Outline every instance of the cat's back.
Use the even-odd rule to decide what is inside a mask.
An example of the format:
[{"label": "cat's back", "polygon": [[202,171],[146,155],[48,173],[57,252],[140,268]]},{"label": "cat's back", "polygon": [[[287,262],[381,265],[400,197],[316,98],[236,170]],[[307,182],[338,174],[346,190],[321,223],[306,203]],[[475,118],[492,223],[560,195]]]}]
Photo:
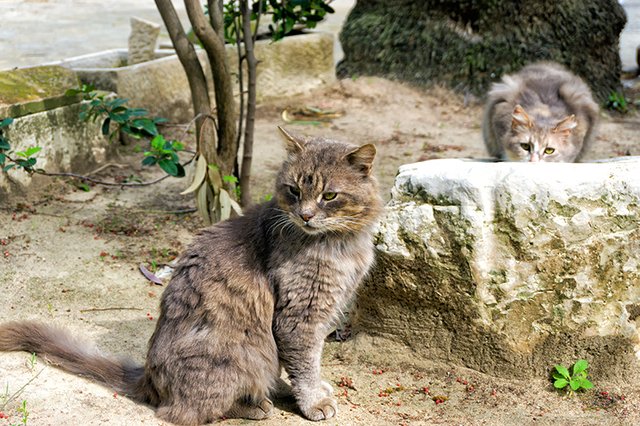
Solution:
[{"label": "cat's back", "polygon": [[268,248],[265,239],[265,228],[274,212],[274,204],[270,202],[254,206],[247,210],[243,216],[236,217],[220,222],[201,231],[197,235],[181,257],[179,264],[191,264],[193,259],[199,259],[204,262],[213,263],[216,269],[225,268],[232,268],[233,264],[225,263],[229,259],[233,259],[242,264],[250,263],[252,268],[261,269],[260,258],[264,255],[263,251]]},{"label": "cat's back", "polygon": [[252,303],[268,306],[270,297],[266,269],[269,248],[265,235],[265,227],[273,214],[273,205],[268,203],[248,209],[243,216],[230,219],[216,224],[199,232],[182,254],[178,261],[171,280],[163,294],[162,303],[164,313],[169,316],[183,317],[198,316],[220,302],[232,309],[243,307],[244,303],[236,303],[241,295],[245,296],[245,302],[255,299]]},{"label": "cat's back", "polygon": [[566,113],[566,106],[572,101],[573,93],[579,92],[590,96],[590,91],[588,87],[581,79],[559,64],[548,62],[539,62],[526,66],[516,73],[503,76],[501,82],[493,84],[488,96],[490,103],[506,102],[511,110],[517,103],[526,109],[536,107],[539,103],[551,106],[563,106]]},{"label": "cat's back", "polygon": [[540,104],[547,105],[551,111],[556,111],[557,116],[575,113],[579,113],[585,110],[597,110],[597,105],[593,99],[588,85],[578,76],[559,64],[546,62],[532,64],[525,67],[515,76],[518,86],[518,90],[513,101],[525,108],[533,109]]}]

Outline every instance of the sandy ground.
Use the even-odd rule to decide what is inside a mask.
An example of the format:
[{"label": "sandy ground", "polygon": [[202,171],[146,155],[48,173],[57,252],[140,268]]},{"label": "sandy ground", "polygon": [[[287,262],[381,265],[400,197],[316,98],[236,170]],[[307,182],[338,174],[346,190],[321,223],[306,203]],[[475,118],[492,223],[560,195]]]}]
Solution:
[{"label": "sandy ground", "polygon": [[[194,207],[193,199],[178,194],[188,183],[173,178],[153,187],[125,190],[96,187],[84,193],[66,182],[41,178],[40,190],[0,205],[0,320],[37,319],[65,326],[109,352],[143,361],[147,342],[153,330],[159,298],[164,287],[150,283],[137,270],[141,263],[150,268],[170,262],[189,242],[202,223],[196,215],[171,213]],[[596,389],[572,399],[555,392],[545,376],[526,382],[493,378],[461,367],[414,359],[406,349],[360,336],[343,343],[329,337],[323,360],[323,378],[333,383],[340,411],[327,425],[525,425],[529,424],[618,425],[640,424],[640,387],[632,377],[625,383],[601,383],[595,376]],[[362,78],[343,81],[307,96],[262,105],[258,112],[253,191],[257,200],[272,192],[273,177],[284,154],[275,125],[282,125],[281,109],[313,106],[342,112],[343,116],[323,125],[288,125],[289,130],[308,135],[323,135],[357,143],[374,142],[379,150],[376,172],[387,197],[399,164],[444,157],[485,157],[480,134],[481,106],[443,89],[420,90],[382,79]],[[4,353],[0,355],[0,411],[9,417],[0,420],[0,426],[23,423],[18,407],[26,400],[29,425],[160,425],[151,408],[137,404],[87,380],[61,372],[41,359],[33,360],[27,353]],[[623,117],[604,114],[601,133],[588,159],[640,154],[640,118],[635,112]],[[135,175],[149,181],[157,173],[139,168],[139,157],[131,146],[118,148],[119,157],[112,159],[123,168],[111,167],[98,175],[106,179]],[[305,425],[290,400],[276,401],[276,413],[264,425]],[[243,420],[226,420],[231,425],[250,423]]]}]

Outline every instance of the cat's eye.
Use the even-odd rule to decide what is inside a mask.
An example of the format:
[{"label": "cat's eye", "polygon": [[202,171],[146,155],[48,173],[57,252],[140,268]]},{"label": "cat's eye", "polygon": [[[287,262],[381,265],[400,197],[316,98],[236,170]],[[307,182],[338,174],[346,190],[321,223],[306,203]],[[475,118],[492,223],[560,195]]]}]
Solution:
[{"label": "cat's eye", "polygon": [[300,196],[300,190],[296,187],[292,186],[288,186],[290,194],[297,198],[301,197]]},{"label": "cat's eye", "polygon": [[521,143],[520,145],[522,149],[528,152],[532,151],[531,150],[531,144],[527,143]]},{"label": "cat's eye", "polygon": [[324,200],[329,201],[335,199],[337,195],[337,193],[333,192],[326,192],[322,194],[323,201]]},{"label": "cat's eye", "polygon": [[556,149],[548,147],[546,149],[545,147],[544,154],[549,155],[554,153]]}]

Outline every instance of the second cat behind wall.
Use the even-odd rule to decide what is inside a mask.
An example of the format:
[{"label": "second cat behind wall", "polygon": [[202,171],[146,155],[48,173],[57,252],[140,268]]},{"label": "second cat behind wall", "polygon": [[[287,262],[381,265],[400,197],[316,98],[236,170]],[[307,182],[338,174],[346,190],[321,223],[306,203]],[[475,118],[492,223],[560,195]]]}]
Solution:
[{"label": "second cat behind wall", "polygon": [[508,161],[544,162],[575,162],[581,159],[593,140],[598,119],[599,107],[593,99],[590,89],[584,81],[559,64],[548,62],[542,62],[525,66],[519,73],[503,76],[502,82],[494,84],[489,92],[483,120],[483,137],[486,148],[491,156]]}]

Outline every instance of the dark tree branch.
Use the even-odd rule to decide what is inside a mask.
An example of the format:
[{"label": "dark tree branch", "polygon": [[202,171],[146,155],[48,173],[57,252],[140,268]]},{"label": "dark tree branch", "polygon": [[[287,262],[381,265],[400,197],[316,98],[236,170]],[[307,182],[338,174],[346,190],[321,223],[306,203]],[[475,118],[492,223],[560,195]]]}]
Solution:
[{"label": "dark tree branch", "polygon": [[254,45],[257,38],[260,24],[260,18],[262,14],[262,6],[263,4],[261,0],[258,4],[258,9],[256,17],[255,31],[252,38]]},{"label": "dark tree branch", "polygon": [[245,52],[245,58],[247,62],[248,78],[247,112],[246,117],[242,166],[240,177],[240,185],[242,189],[241,196],[241,205],[248,206],[251,202],[250,181],[254,135],[256,103],[256,77],[257,61],[254,52],[253,36],[251,30],[251,12],[249,0],[240,0],[243,28],[243,36]]},{"label": "dark tree branch", "polygon": [[234,16],[234,25],[236,33],[236,43],[238,63],[238,75],[239,97],[239,107],[238,130],[237,139],[238,147],[240,146],[241,142],[243,127],[245,106],[244,101],[245,101],[244,80],[244,72],[243,65],[244,57],[242,49],[242,41],[240,35],[242,28],[242,16]]},{"label": "dark tree branch", "polygon": [[[125,187],[140,187],[149,186],[158,183],[171,176],[172,175],[167,174],[151,181],[145,182],[136,182],[126,183],[110,182],[70,172],[47,172],[40,169],[36,169],[29,173],[33,173],[51,177],[62,177],[75,178],[84,181],[90,182],[104,186]],[[195,157],[195,155],[190,159],[181,165],[184,167],[192,162]],[[11,158],[7,157],[9,160],[13,161]]]}]

